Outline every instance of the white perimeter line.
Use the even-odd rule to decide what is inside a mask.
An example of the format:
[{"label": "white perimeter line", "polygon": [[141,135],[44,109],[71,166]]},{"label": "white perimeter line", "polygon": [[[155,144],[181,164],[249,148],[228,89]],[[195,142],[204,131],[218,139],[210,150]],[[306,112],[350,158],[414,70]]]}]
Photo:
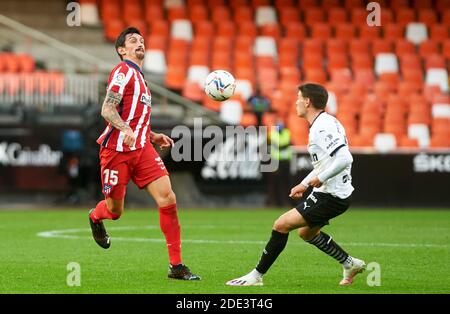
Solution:
[{"label": "white perimeter line", "polygon": [[[341,245],[352,246],[361,246],[384,247],[411,248],[448,248],[449,246],[445,244],[410,243],[373,243],[351,242],[346,243],[344,241]],[[69,229],[45,231],[37,233],[37,237],[50,238],[77,239],[92,239],[92,236],[85,236],[73,235],[74,233],[85,232],[90,232],[90,228],[79,228],[77,229]],[[215,240],[193,239],[182,239],[182,243],[207,244],[256,244],[260,245],[268,243],[266,241],[248,240]],[[161,243],[165,242],[165,239],[161,238],[145,238],[111,237],[112,241],[144,242]],[[130,230],[153,229],[159,229],[159,226],[147,226],[143,227],[129,226],[125,226],[121,227],[109,227],[108,230]],[[201,225],[197,226],[193,225],[191,226],[183,226],[183,228],[210,229],[214,228],[216,226],[208,225]]]}]

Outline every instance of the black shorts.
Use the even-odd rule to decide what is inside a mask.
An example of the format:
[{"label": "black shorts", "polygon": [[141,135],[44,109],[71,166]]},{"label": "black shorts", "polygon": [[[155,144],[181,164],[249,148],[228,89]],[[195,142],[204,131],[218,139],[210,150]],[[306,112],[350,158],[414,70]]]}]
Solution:
[{"label": "black shorts", "polygon": [[322,227],[329,224],[329,220],[336,217],[343,213],[349,208],[350,202],[350,197],[343,199],[333,196],[327,193],[316,192],[312,192],[305,201],[296,206],[296,208],[303,217],[307,223],[309,227]]}]

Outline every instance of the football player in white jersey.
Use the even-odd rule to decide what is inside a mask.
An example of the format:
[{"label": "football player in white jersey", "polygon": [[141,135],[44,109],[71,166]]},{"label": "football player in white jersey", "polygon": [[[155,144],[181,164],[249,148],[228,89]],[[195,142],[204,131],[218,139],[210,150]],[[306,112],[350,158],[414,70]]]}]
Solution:
[{"label": "football player in white jersey", "polygon": [[258,265],[249,273],[241,277],[228,281],[226,285],[237,286],[246,286],[263,285],[262,277],[269,269],[283,250],[287,242],[290,231],[297,229],[300,237],[307,242],[315,246],[342,264],[343,268],[343,278],[339,285],[350,285],[355,275],[365,270],[365,262],[351,256],[338,245],[332,238],[321,230],[323,226],[329,224],[329,220],[343,213],[348,209],[353,188],[351,182],[351,166],[353,159],[348,147],[345,131],[340,122],[334,117],[325,112],[328,96],[327,90],[321,85],[310,83],[299,86],[296,108],[298,116],[307,120],[310,125],[308,151],[312,158],[313,170],[297,186],[293,187],[289,196],[295,199],[301,198],[309,186],[314,188],[305,201],[282,215],[276,220],[273,226],[272,234],[264,250]]}]

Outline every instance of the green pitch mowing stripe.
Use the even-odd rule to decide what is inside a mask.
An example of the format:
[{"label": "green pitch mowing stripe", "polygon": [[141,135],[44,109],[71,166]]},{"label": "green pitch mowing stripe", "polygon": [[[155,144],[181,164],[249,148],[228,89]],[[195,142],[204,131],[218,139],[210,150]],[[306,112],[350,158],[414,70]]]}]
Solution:
[{"label": "green pitch mowing stripe", "polygon": [[[0,293],[264,293],[450,293],[449,261],[450,257],[450,210],[350,210],[324,229],[353,256],[364,259],[367,263],[376,262],[381,266],[381,285],[372,287],[367,284],[368,271],[358,276],[351,287],[338,287],[342,271],[339,264],[314,247],[301,241],[295,232],[291,232],[288,245],[264,279],[265,286],[260,287],[229,287],[225,285],[226,281],[245,274],[255,266],[270,234],[273,222],[283,212],[278,210],[182,210],[179,215],[182,228],[184,262],[196,273],[202,276],[203,280],[199,282],[181,282],[167,279],[168,257],[156,210],[128,210],[120,220],[104,223],[113,239],[110,250],[102,250],[91,238],[86,210],[66,210],[54,211],[0,211],[0,274]],[[81,286],[69,287],[66,282],[69,272],[67,265],[71,262],[77,262],[81,268]]]}]

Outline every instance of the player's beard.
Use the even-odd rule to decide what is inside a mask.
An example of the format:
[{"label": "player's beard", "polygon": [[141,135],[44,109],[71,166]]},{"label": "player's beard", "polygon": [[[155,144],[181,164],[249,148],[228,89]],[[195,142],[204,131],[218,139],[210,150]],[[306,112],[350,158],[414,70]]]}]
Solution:
[{"label": "player's beard", "polygon": [[143,60],[145,55],[145,54],[144,50],[136,50],[135,53],[136,58],[140,60]]}]

